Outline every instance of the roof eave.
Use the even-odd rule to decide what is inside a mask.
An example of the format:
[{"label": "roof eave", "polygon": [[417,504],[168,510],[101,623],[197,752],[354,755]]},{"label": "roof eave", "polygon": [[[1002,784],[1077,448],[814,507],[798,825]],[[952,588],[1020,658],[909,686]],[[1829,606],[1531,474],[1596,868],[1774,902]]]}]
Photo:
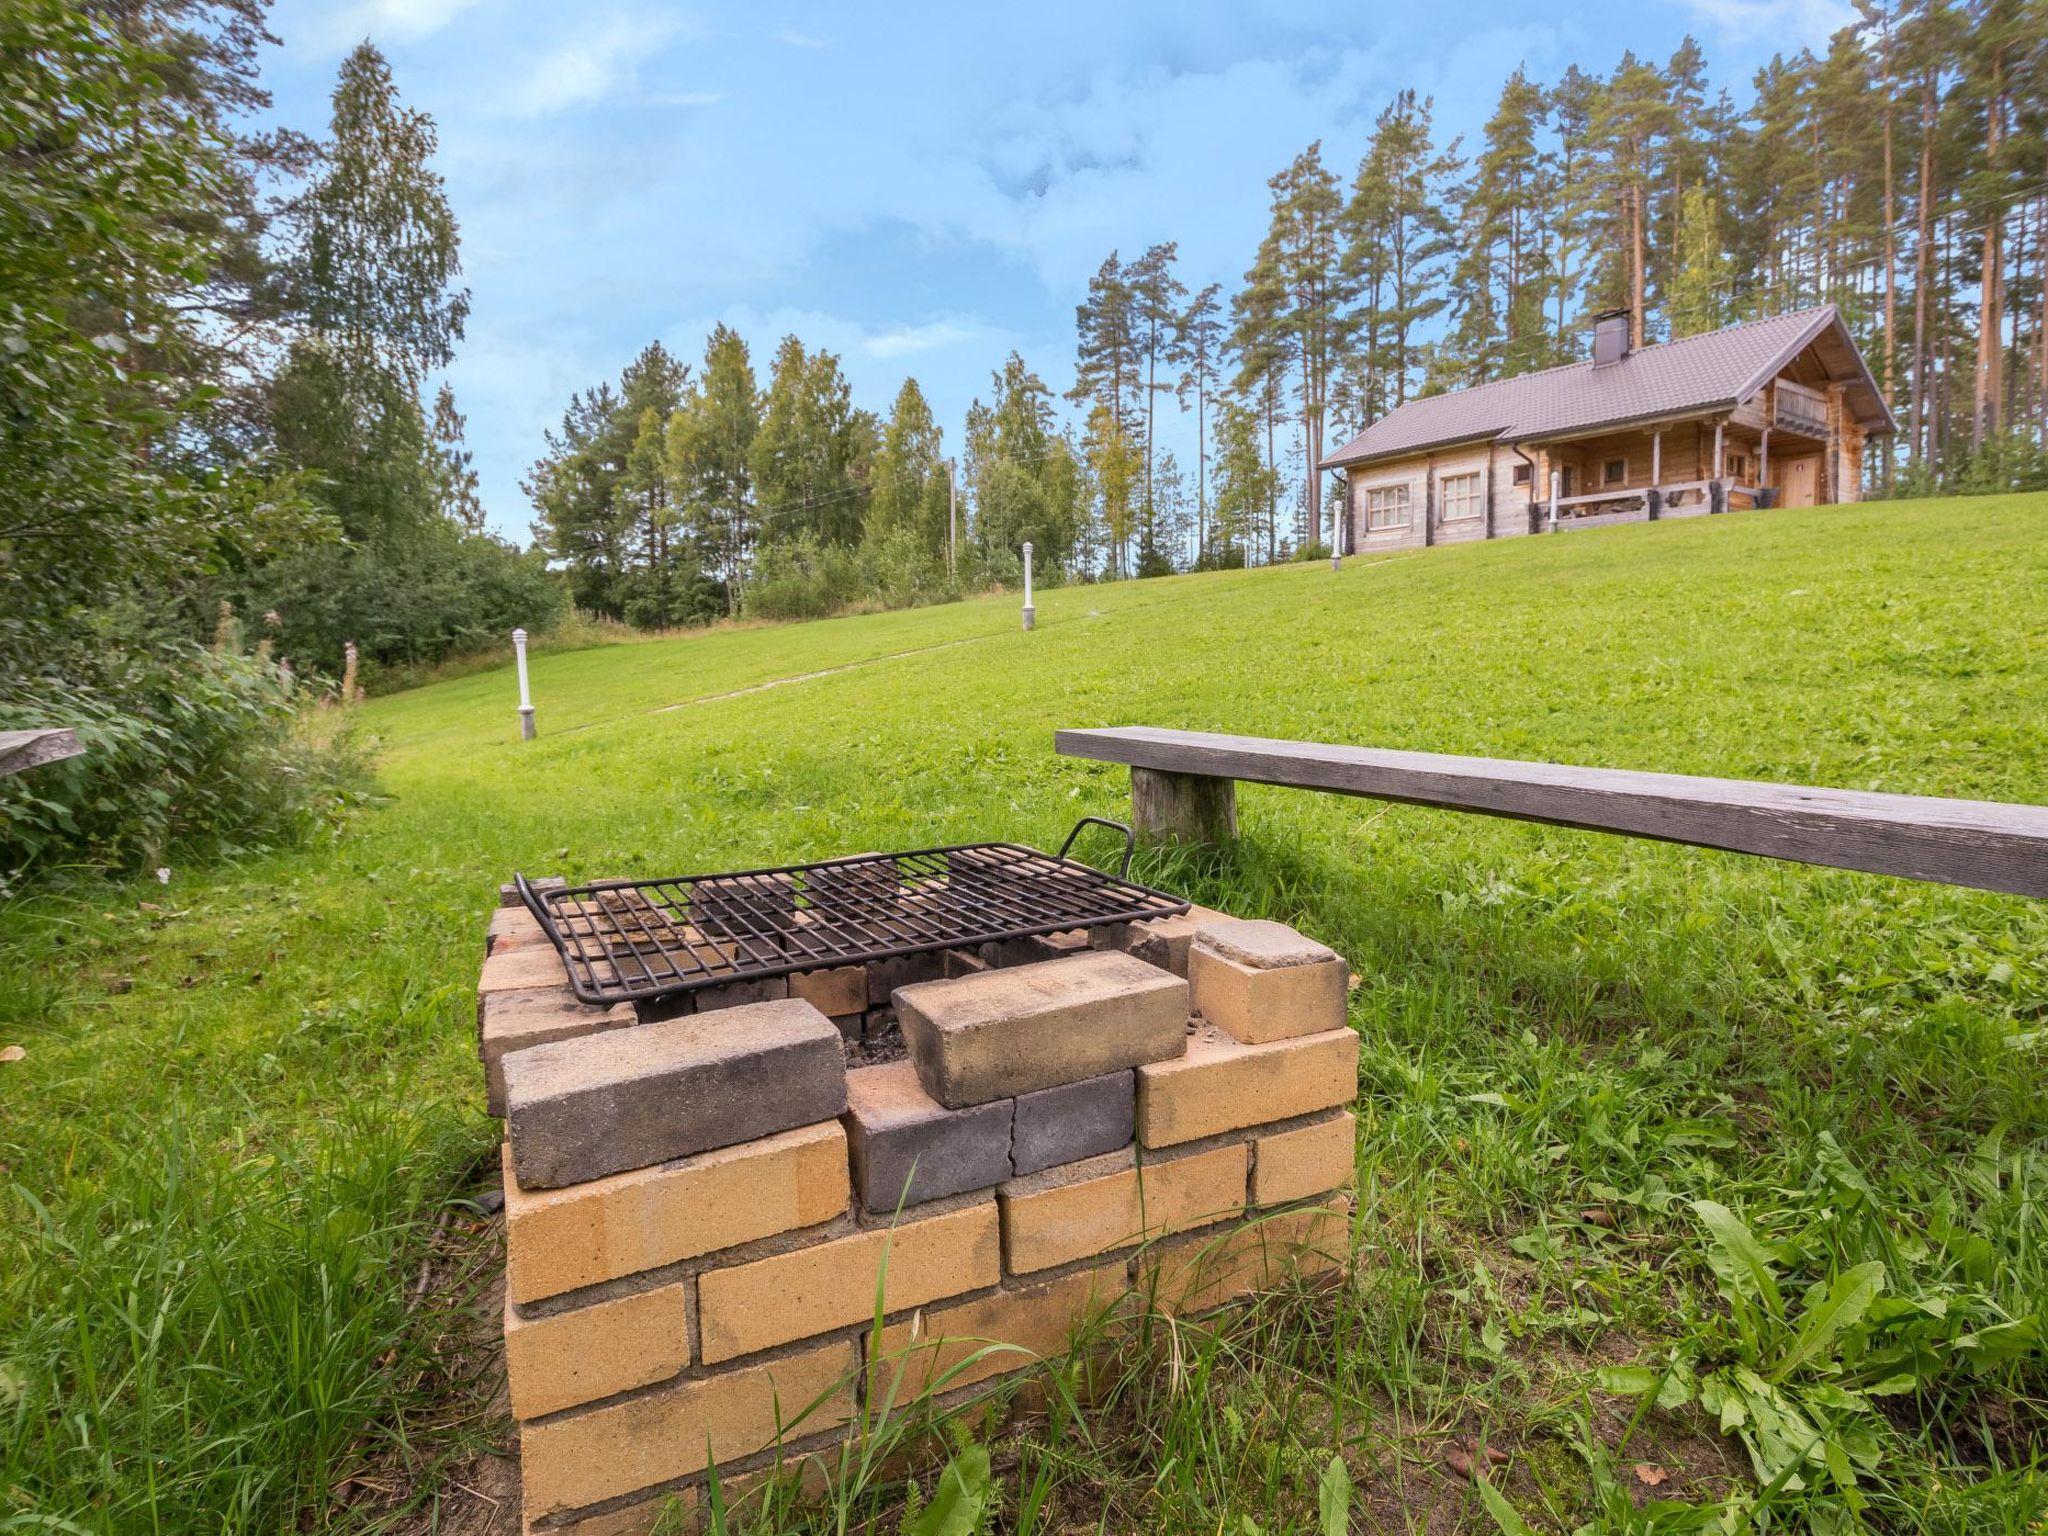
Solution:
[{"label": "roof eave", "polygon": [[1352,468],[1397,459],[1424,455],[1451,448],[1501,441],[1506,435],[1505,429],[1490,428],[1481,431],[1378,452],[1346,456],[1341,453],[1329,456],[1319,463],[1319,471]]}]

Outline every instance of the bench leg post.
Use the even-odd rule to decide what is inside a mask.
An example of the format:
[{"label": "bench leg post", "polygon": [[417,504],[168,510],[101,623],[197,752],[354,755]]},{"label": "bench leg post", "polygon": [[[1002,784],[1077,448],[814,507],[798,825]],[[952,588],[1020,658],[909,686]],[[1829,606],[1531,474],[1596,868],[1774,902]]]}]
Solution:
[{"label": "bench leg post", "polygon": [[1223,778],[1166,772],[1133,766],[1131,773],[1132,824],[1140,840],[1149,843],[1217,844],[1236,839],[1235,781]]}]

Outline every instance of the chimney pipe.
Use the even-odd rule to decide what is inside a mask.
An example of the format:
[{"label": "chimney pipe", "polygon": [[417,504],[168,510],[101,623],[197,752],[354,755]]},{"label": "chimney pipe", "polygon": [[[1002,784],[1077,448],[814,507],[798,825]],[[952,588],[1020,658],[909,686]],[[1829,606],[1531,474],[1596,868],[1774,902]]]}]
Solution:
[{"label": "chimney pipe", "polygon": [[1592,360],[1595,366],[1603,366],[1623,360],[1631,352],[1631,312],[1627,307],[1603,312],[1595,316]]}]

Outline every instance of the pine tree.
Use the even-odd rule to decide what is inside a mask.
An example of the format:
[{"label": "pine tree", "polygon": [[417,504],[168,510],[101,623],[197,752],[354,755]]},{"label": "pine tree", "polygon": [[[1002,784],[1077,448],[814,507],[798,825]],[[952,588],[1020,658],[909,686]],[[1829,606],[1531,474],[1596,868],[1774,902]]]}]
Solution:
[{"label": "pine tree", "polygon": [[401,105],[386,59],[366,41],[345,58],[333,97],[332,132],[321,175],[311,193],[304,247],[292,274],[310,330],[334,351],[351,376],[370,368],[387,371],[415,392],[422,375],[449,362],[469,311],[469,293],[453,286],[460,273],[459,238],[442,179],[430,164],[438,146],[433,119]]},{"label": "pine tree", "polygon": [[992,402],[973,401],[966,420],[963,484],[972,497],[974,540],[986,569],[1005,575],[1019,558],[1022,542],[1031,542],[1045,577],[1072,567],[1083,538],[1088,515],[1083,466],[1073,443],[1058,431],[1049,388],[1014,351],[992,376]]},{"label": "pine tree", "polygon": [[474,456],[465,443],[466,418],[457,410],[453,388],[444,381],[437,392],[431,434],[438,461],[441,512],[470,534],[482,534],[485,524],[485,516],[478,492],[479,476],[473,465]]},{"label": "pine tree", "polygon": [[944,555],[948,540],[949,469],[943,455],[942,435],[916,379],[910,378],[901,386],[882,434],[880,450],[876,457],[868,515],[867,538],[878,541],[906,531],[926,555],[935,559]]},{"label": "pine tree", "polygon": [[762,538],[775,542],[807,537],[821,544],[853,544],[864,521],[866,488],[880,434],[870,414],[852,407],[850,390],[840,371],[837,357],[823,349],[810,353],[793,334],[778,346],[750,458]]},{"label": "pine tree", "polygon": [[1457,168],[1456,155],[1439,150],[1432,139],[1432,103],[1404,89],[1380,115],[1346,207],[1344,268],[1348,288],[1365,299],[1353,327],[1363,345],[1355,365],[1362,377],[1357,392],[1365,417],[1375,416],[1407,401],[1423,360],[1423,329],[1447,307],[1446,262],[1457,246],[1441,189]]},{"label": "pine tree", "polygon": [[1349,313],[1350,283],[1343,260],[1342,200],[1336,179],[1323,164],[1319,140],[1270,180],[1270,224],[1255,266],[1247,275],[1247,291],[1259,295],[1257,312],[1269,334],[1260,346],[1291,361],[1294,393],[1303,435],[1304,476],[1311,518],[1320,513],[1320,476],[1318,469],[1333,377],[1342,363],[1350,336]]},{"label": "pine tree", "polygon": [[1705,187],[1696,183],[1685,191],[1675,238],[1675,266],[1668,289],[1666,311],[1671,338],[1675,339],[1715,329],[1727,323],[1727,293],[1729,264],[1723,249],[1718,207]]},{"label": "pine tree", "polygon": [[761,403],[747,346],[737,333],[721,324],[708,336],[698,386],[670,419],[664,448],[673,497],[708,564],[726,583],[728,611],[736,612],[746,572],[759,532],[754,507],[752,469],[754,441],[759,432]]},{"label": "pine tree", "polygon": [[1504,87],[1468,182],[1456,190],[1456,225],[1465,235],[1464,251],[1451,276],[1453,330],[1448,343],[1457,382],[1467,384],[1526,371],[1550,361],[1552,354],[1545,313],[1550,284],[1544,238],[1554,174],[1541,143],[1548,111],[1547,94],[1518,67]]},{"label": "pine tree", "polygon": [[1178,243],[1155,244],[1125,270],[1124,277],[1129,289],[1135,345],[1143,363],[1143,451],[1142,536],[1155,541],[1153,491],[1156,407],[1160,393],[1174,388],[1171,377],[1162,377],[1162,364],[1169,375],[1179,361],[1179,301],[1186,296],[1186,287],[1173,272]]},{"label": "pine tree", "polygon": [[1208,409],[1221,374],[1226,338],[1221,316],[1221,284],[1210,283],[1194,295],[1179,319],[1182,371],[1176,386],[1178,398],[1184,410],[1190,395],[1194,397],[1197,434],[1197,486],[1194,549],[1198,556],[1205,538],[1209,504],[1208,485]]},{"label": "pine tree", "polygon": [[1595,278],[1603,298],[1630,310],[1632,343],[1640,346],[1647,340],[1650,303],[1648,256],[1650,229],[1657,215],[1653,203],[1661,152],[1672,122],[1672,109],[1661,73],[1629,52],[1593,99],[1588,135],[1594,158],[1587,187],[1592,199],[1581,211],[1594,216],[1607,233],[1608,262]]}]

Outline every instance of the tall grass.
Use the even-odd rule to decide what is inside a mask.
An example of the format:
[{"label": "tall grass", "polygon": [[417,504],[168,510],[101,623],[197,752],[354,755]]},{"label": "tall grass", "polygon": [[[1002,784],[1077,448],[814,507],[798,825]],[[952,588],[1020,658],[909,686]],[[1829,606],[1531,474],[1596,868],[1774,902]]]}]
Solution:
[{"label": "tall grass", "polygon": [[[541,739],[522,744],[504,670],[369,702],[388,798],[337,842],[0,908],[0,1043],[27,1049],[0,1074],[0,1528],[252,1532],[365,1523],[337,1487],[380,1453],[428,1466],[478,1402],[424,1411],[437,1316],[410,1310],[426,1230],[492,1148],[475,1075],[472,998],[484,915],[509,871],[655,875],[999,835],[1056,847],[1076,815],[1124,803],[1123,773],[1052,756],[1054,726],[1132,722],[1932,793],[2047,802],[2048,498],[1902,504],[1651,525],[1400,558],[1043,592],[1030,636],[1005,600],[540,655],[533,670]],[[1246,787],[1235,853],[1154,859],[1146,875],[1210,904],[1287,919],[1341,948],[1360,976],[1359,1275],[1350,1292],[1274,1298],[1211,1330],[1161,1324],[1129,1358],[1132,1380],[1067,1417],[970,1420],[1001,1530],[1318,1531],[1332,1456],[1347,1469],[1353,1530],[1589,1530],[2031,1530],[2043,1513],[2048,1110],[2048,910],[2038,903],[1544,828]],[[1723,1388],[1750,1371],[1831,1439],[1782,1478],[1763,1476]],[[877,1468],[845,1519],[887,1532],[937,1499],[944,1453]],[[1876,1263],[1884,1281],[1810,1352],[1791,1347],[1838,1287],[1854,1303]],[[1492,1476],[1500,1509],[1448,1459],[1480,1440],[1513,1458]],[[1723,1208],[1764,1256],[1731,1296],[1728,1225],[1701,1205]],[[753,1528],[834,1529],[841,1515],[788,1503]]]}]

